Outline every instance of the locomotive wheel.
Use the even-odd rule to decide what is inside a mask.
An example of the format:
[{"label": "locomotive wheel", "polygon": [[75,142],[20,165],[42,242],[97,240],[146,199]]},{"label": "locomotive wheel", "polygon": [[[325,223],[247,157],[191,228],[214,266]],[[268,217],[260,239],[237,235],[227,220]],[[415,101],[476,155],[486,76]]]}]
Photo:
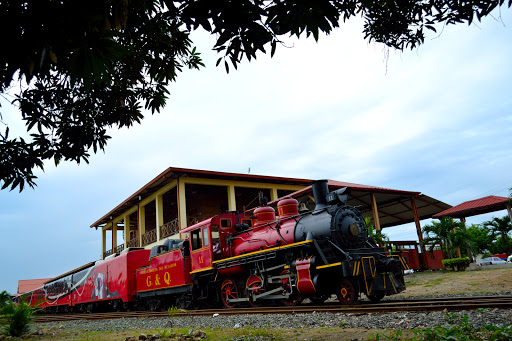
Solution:
[{"label": "locomotive wheel", "polygon": [[[252,296],[252,292],[256,295],[258,295],[264,292],[264,290],[262,287],[262,282],[261,278],[255,275],[250,275],[246,282],[246,287],[248,292],[248,296]],[[261,301],[249,301],[249,304],[254,307],[257,307],[261,305]],[[249,290],[252,289],[254,290]]]},{"label": "locomotive wheel", "polygon": [[[286,306],[292,306],[299,305],[302,301],[302,297],[300,293],[295,289],[293,289],[289,280],[289,278],[283,278],[281,279],[282,285],[283,287],[286,292],[290,292],[291,288],[293,290],[291,295],[287,298],[281,300],[281,303]],[[283,270],[280,275],[282,276],[287,275],[289,274],[289,270]]]},{"label": "locomotive wheel", "polygon": [[146,303],[149,310],[152,311],[157,311],[161,310],[161,303],[159,299],[151,298],[153,299],[148,299]]},{"label": "locomotive wheel", "polygon": [[236,283],[233,279],[229,278],[228,278],[223,281],[223,282],[220,288],[220,292],[221,298],[223,305],[227,308],[231,308],[236,307],[237,303],[228,302],[228,299],[235,299],[239,298],[239,291],[237,287]]},{"label": "locomotive wheel", "polygon": [[341,304],[348,305],[356,303],[358,300],[359,293],[358,292],[357,286],[352,280],[346,279],[342,279],[339,283],[337,289],[336,295]]},{"label": "locomotive wheel", "polygon": [[369,298],[372,303],[379,303],[385,295],[383,294],[376,294],[374,295],[368,295],[367,294],[368,300]]}]

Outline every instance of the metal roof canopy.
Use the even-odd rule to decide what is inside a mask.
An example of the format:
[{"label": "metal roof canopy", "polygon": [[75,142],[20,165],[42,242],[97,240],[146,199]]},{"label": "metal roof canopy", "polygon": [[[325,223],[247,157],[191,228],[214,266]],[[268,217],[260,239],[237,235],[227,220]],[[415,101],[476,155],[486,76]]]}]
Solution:
[{"label": "metal roof canopy", "polygon": [[511,202],[510,198],[495,196],[488,196],[482,198],[464,202],[434,215],[433,218],[438,219],[445,217],[449,217],[461,219],[472,216],[489,213],[502,210],[507,209],[509,217],[512,219]]},{"label": "metal roof canopy", "polygon": [[[329,191],[345,187],[351,187],[348,204],[357,207],[364,215],[372,215],[372,195],[374,195],[378,209],[381,228],[394,226],[414,222],[414,211],[411,199],[415,198],[419,220],[430,218],[436,214],[451,207],[450,205],[425,195],[419,192],[398,190],[338,181],[328,180]],[[245,174],[210,171],[170,167],[164,171],[108,213],[94,223],[90,227],[98,227],[108,222],[128,209],[136,205],[161,187],[182,176],[191,176],[202,178],[229,180],[236,180],[250,182],[265,182],[277,184],[291,184],[308,186],[303,189],[286,196],[293,197],[299,200],[312,197],[312,189],[310,185],[314,180]]]},{"label": "metal roof canopy", "polygon": [[[411,201],[413,198],[416,202],[419,220],[430,218],[435,214],[447,209],[452,206],[438,200],[417,192],[397,190],[338,181],[328,180],[329,191],[345,187],[351,188],[347,204],[357,207],[365,216],[372,216],[372,201],[371,196],[374,195],[379,215],[380,227],[383,228],[414,222],[414,210]],[[308,197],[312,197],[312,187],[309,186],[305,188],[289,195],[300,201],[304,200]]]},{"label": "metal roof canopy", "polygon": [[250,182],[259,182],[264,181],[269,183],[278,184],[308,185],[314,180],[279,177],[245,174],[221,172],[170,167],[164,171],[124,201],[89,227],[98,227],[111,221],[112,217],[116,217],[128,209],[136,205],[142,200],[149,196],[154,192],[172,181],[182,176],[193,176],[197,178],[202,178],[226,180],[234,180]]}]

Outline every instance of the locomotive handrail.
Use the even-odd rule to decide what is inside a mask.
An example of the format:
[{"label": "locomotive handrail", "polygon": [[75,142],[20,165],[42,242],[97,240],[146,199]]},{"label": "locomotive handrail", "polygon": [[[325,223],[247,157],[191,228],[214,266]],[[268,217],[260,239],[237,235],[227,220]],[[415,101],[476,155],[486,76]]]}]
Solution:
[{"label": "locomotive handrail", "polygon": [[239,259],[245,257],[251,256],[265,252],[282,250],[287,248],[294,247],[305,244],[314,242],[311,240],[305,240],[307,241],[303,241],[295,243],[277,247],[261,250],[256,251],[232,257],[221,260],[213,261],[212,264],[220,263],[230,261],[235,259]]}]

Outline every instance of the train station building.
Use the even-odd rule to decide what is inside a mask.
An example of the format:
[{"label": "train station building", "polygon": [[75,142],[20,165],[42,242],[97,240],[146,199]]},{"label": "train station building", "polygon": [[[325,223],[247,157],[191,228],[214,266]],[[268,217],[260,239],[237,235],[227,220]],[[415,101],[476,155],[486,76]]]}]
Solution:
[{"label": "train station building", "polygon": [[[101,255],[103,259],[109,255],[116,254],[129,247],[141,247],[150,248],[191,225],[217,214],[228,211],[241,211],[253,209],[259,205],[258,197],[260,192],[269,202],[269,206],[276,205],[279,198],[292,197],[310,209],[314,207],[314,202],[311,185],[314,180],[187,169],[170,167],[96,221],[90,227],[101,231],[102,235]],[[370,217],[377,231],[384,228],[414,222],[418,235],[418,239],[422,241],[420,220],[428,218],[451,207],[447,204],[419,192],[407,191],[350,183],[334,180],[328,180],[329,191],[349,186],[351,190],[348,204],[357,207],[365,217]],[[123,231],[123,240],[118,240],[118,231]]]}]

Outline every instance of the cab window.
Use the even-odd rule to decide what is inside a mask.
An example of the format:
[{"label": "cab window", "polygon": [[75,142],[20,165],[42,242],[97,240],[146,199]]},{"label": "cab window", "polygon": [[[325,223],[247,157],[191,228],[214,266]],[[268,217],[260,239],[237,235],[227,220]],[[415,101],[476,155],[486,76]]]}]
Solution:
[{"label": "cab window", "polygon": [[209,237],[208,228],[204,228],[203,230],[202,228],[203,238],[203,242],[204,246],[208,246],[209,244]]},{"label": "cab window", "polygon": [[224,228],[230,228],[232,226],[231,223],[231,219],[222,219],[220,220],[221,224],[221,227]]},{"label": "cab window", "polygon": [[242,219],[242,223],[246,224],[250,227],[252,227],[252,220],[250,219]]},{"label": "cab window", "polygon": [[190,232],[191,246],[192,250],[196,250],[201,248],[202,247],[201,234],[201,230],[199,229],[197,229]]}]

